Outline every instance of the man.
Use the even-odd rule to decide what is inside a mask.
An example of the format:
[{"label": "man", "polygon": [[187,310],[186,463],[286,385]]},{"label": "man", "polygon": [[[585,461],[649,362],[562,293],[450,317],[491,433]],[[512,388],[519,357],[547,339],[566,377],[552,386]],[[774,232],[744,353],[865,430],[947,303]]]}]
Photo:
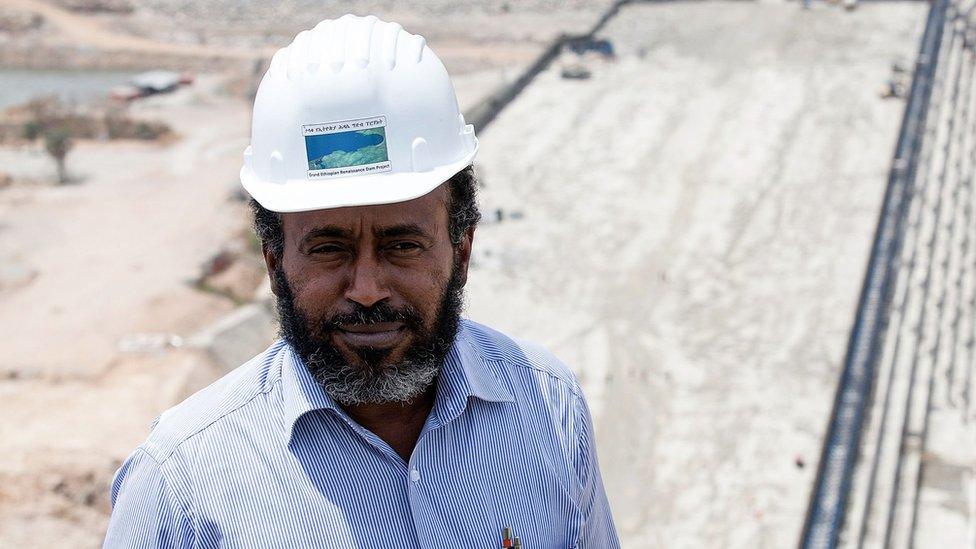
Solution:
[{"label": "man", "polygon": [[513,546],[516,536],[526,549],[619,546],[600,476],[589,412],[574,376],[550,354],[459,317],[478,213],[471,163],[478,146],[471,126],[464,124],[447,72],[422,38],[372,18],[344,17],[299,34],[290,46],[276,53],[255,99],[252,139],[240,177],[249,194],[280,317],[282,339],[242,366],[160,416],[147,439],[120,468],[112,485],[113,513],[105,543],[107,547],[171,547],[484,548]]}]

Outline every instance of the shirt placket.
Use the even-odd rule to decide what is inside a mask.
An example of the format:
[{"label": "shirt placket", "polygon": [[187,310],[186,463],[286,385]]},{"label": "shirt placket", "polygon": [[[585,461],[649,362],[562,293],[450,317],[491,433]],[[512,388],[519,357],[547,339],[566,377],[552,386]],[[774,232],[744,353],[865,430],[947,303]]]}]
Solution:
[{"label": "shirt placket", "polygon": [[422,476],[420,466],[425,460],[418,456],[422,453],[423,443],[428,433],[441,426],[435,413],[431,413],[421,432],[409,461],[405,462],[389,445],[375,434],[359,425],[340,409],[333,410],[347,425],[351,429],[368,444],[381,453],[402,476],[405,480],[411,518],[416,534],[416,547],[425,547],[424,539],[433,539],[434,529],[428,525],[424,525],[424,519],[430,514],[425,512],[424,501],[425,495],[422,491]]},{"label": "shirt placket", "polygon": [[408,498],[413,522],[418,541],[421,547],[428,547],[444,537],[437,534],[435,526],[429,523],[433,520],[433,511],[430,507],[430,499],[434,495],[430,493],[429,482],[425,482],[425,476],[431,474],[423,467],[427,462],[425,448],[425,443],[430,437],[432,433],[442,426],[435,409],[430,414],[423,428],[407,464],[408,476]]}]

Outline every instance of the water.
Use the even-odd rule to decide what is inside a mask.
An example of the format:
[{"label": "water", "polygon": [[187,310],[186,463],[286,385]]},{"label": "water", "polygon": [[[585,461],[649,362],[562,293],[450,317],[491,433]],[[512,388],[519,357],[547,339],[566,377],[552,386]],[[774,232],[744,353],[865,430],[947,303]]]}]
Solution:
[{"label": "water", "polygon": [[308,160],[313,160],[331,154],[336,151],[355,152],[363,148],[377,145],[383,142],[385,133],[366,133],[358,131],[349,131],[329,134],[305,136]]},{"label": "water", "polygon": [[35,97],[55,94],[64,101],[81,104],[103,99],[113,87],[126,84],[137,72],[127,71],[95,70],[87,71],[0,69],[0,109],[4,109],[12,105],[23,103]]}]

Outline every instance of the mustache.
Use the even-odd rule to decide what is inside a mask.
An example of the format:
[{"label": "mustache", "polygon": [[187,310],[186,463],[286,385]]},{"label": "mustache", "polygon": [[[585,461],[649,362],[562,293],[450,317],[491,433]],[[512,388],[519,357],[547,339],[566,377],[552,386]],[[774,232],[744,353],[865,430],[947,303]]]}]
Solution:
[{"label": "mustache", "polygon": [[353,308],[349,311],[336,313],[323,321],[320,326],[320,330],[324,332],[330,332],[338,330],[340,325],[357,324],[402,323],[408,328],[419,329],[423,327],[423,318],[417,310],[409,306],[395,307],[386,302],[379,302],[367,308],[357,303],[353,303]]}]

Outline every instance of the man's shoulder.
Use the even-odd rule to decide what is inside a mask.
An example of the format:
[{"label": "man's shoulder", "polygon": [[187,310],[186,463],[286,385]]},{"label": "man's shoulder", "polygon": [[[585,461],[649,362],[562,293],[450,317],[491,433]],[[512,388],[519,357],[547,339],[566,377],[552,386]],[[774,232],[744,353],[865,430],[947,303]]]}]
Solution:
[{"label": "man's shoulder", "polygon": [[570,368],[550,351],[537,343],[512,337],[492,328],[465,318],[463,322],[465,333],[476,346],[483,359],[502,368],[531,373],[549,378],[578,396],[582,396],[578,381]]},{"label": "man's shoulder", "polygon": [[286,348],[284,341],[278,340],[262,352],[190,396],[180,403],[162,412],[153,423],[147,439],[140,447],[157,461],[161,463],[170,457],[183,443],[218,423],[223,419],[254,402],[256,398],[271,391],[280,378],[282,356]]}]

